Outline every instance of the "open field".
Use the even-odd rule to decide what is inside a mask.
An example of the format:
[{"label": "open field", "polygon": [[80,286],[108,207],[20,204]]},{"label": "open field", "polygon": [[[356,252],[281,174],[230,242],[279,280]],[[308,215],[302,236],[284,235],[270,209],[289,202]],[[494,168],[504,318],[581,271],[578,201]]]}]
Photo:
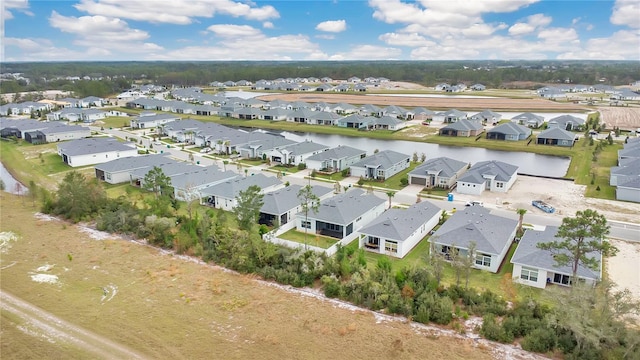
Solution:
[{"label": "open field", "polygon": [[556,102],[539,98],[534,99],[518,98],[458,98],[454,96],[443,98],[423,97],[375,96],[357,95],[315,92],[316,93],[294,93],[266,95],[257,98],[264,101],[280,100],[289,101],[321,102],[334,103],[345,102],[353,105],[372,104],[383,106],[394,105],[412,107],[422,106],[432,110],[439,109],[479,110],[490,109],[496,111],[538,111],[585,112],[589,109],[583,106],[571,103]]},{"label": "open field", "polygon": [[601,115],[601,121],[607,125],[607,129],[613,129],[614,127],[618,127],[623,130],[635,130],[640,128],[640,107],[600,107],[597,109]]},{"label": "open field", "polygon": [[[329,359],[339,352],[343,358],[398,359],[537,359],[541,357],[482,340],[474,341],[439,328],[424,326],[358,309],[338,301],[327,300],[310,290],[295,290],[234,273],[143,245],[42,216],[36,217],[31,205],[24,206],[16,196],[2,194],[0,203],[2,234],[14,233],[17,237],[3,242],[0,269],[2,292],[27,302],[76,327],[83,338],[93,335],[106,339],[119,349],[155,359],[194,358],[246,359],[259,355],[263,359]],[[63,358],[101,358],[104,353],[61,336],[57,337],[21,318],[9,309],[2,308],[2,358],[28,357],[43,358],[56,354]]]}]

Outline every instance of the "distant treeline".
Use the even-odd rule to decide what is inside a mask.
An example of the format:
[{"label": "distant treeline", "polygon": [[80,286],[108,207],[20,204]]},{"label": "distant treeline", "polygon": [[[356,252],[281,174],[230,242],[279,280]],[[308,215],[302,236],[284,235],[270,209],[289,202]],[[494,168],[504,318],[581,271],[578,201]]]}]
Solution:
[{"label": "distant treeline", "polygon": [[[2,73],[21,73],[30,80],[29,84],[22,80],[1,82],[1,92],[6,93],[18,91],[37,91],[49,89],[66,89],[85,94],[88,90],[97,91],[88,95],[103,96],[107,92],[126,88],[133,81],[144,80],[161,85],[194,86],[207,84],[213,81],[230,81],[246,80],[254,82],[261,79],[308,77],[346,79],[353,76],[361,78],[372,77],[384,77],[394,81],[406,81],[431,86],[444,82],[454,84],[463,82],[467,84],[480,83],[490,88],[514,87],[514,82],[531,82],[520,86],[534,87],[541,83],[561,83],[567,81],[572,83],[591,84],[625,85],[640,79],[640,62],[633,61],[477,61],[361,61],[339,62],[247,62],[113,62],[5,63],[2,67]],[[86,84],[82,85],[82,81],[58,80],[53,79],[70,76],[87,77],[94,79],[102,77],[110,79],[96,85]]]}]

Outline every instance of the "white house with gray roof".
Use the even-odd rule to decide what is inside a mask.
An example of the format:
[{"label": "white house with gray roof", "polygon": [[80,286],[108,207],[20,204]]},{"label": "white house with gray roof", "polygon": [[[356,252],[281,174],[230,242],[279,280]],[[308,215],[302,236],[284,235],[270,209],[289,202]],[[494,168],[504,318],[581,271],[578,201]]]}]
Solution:
[{"label": "white house with gray roof", "polygon": [[[558,231],[558,227],[552,226],[547,226],[544,231],[527,230],[519,242],[511,260],[513,267],[513,280],[518,283],[525,285],[543,289],[549,284],[553,284],[565,286],[570,286],[572,282],[571,278],[573,274],[571,265],[558,266],[551,252],[537,248],[538,244],[556,241],[562,241],[556,235]],[[588,254],[589,257],[599,257],[600,264],[599,269],[595,271],[579,264],[577,275],[580,280],[590,284],[594,284],[602,278],[602,256],[596,253]]]},{"label": "white house with gray roof", "polygon": [[307,158],[306,162],[307,168],[320,171],[337,172],[350,167],[353,164],[366,157],[366,151],[347,146],[338,146],[311,156]]},{"label": "white house with gray roof", "polygon": [[308,141],[303,141],[305,142],[296,143],[282,147],[276,148],[266,152],[267,156],[271,161],[272,163],[276,163],[296,166],[301,163],[305,163],[309,157],[320,153],[329,149],[328,146]]},{"label": "white house with gray roof", "polygon": [[284,186],[282,182],[274,176],[267,176],[259,173],[251,176],[241,177],[237,177],[227,180],[206,188],[201,191],[202,198],[205,199],[207,205],[228,211],[232,211],[237,205],[236,197],[238,197],[240,192],[246,190],[251,186],[257,186],[261,189],[261,193],[265,193],[274,191]]},{"label": "white house with gray roof", "polygon": [[532,134],[532,130],[526,126],[511,122],[498,125],[491,129],[486,132],[486,138],[489,139],[499,140],[514,141],[525,140]]},{"label": "white house with gray roof", "polygon": [[547,122],[548,128],[559,128],[571,131],[579,131],[583,129],[585,122],[585,120],[569,114],[565,114],[551,119]]},{"label": "white house with gray roof", "polygon": [[442,210],[435,205],[427,201],[424,201],[413,205],[406,209],[389,209],[358,231],[359,235],[359,247],[372,252],[383,254],[399,258],[402,258],[410,252],[438,223]]},{"label": "white house with gray roof", "polygon": [[94,166],[96,178],[99,180],[112,184],[116,184],[130,182],[132,181],[131,173],[135,170],[142,169],[150,169],[161,164],[176,163],[177,161],[172,159],[165,154],[151,154],[142,156],[122,157],[104,163],[98,164]]},{"label": "white house with gray roof", "polygon": [[453,123],[448,124],[439,130],[439,135],[444,136],[468,137],[472,136],[476,136],[480,134],[485,130],[480,120],[473,120],[461,119]]},{"label": "white house with gray roof", "polygon": [[545,119],[543,116],[527,112],[515,116],[511,118],[511,121],[517,124],[525,126],[531,128],[537,128],[543,124]]},{"label": "white house with gray roof", "polygon": [[551,145],[567,147],[572,147],[576,140],[576,134],[559,127],[547,129],[539,133],[536,138],[536,143],[540,145]]},{"label": "white house with gray roof", "polygon": [[138,156],[138,151],[135,143],[122,143],[113,138],[87,138],[68,141],[57,145],[57,152],[62,158],[63,162],[72,167],[77,167],[101,163],[122,157]]},{"label": "white house with gray roof", "polygon": [[501,192],[506,193],[516,181],[518,167],[504,162],[492,160],[479,162],[475,164],[462,176],[457,181],[456,191],[462,194],[479,195],[486,190],[494,192]]},{"label": "white house with gray roof", "polygon": [[640,177],[636,177],[624,182],[620,184],[616,187],[616,199],[618,200],[629,201],[633,202],[640,203]]},{"label": "white house with gray roof", "polygon": [[170,176],[172,186],[174,190],[174,197],[179,200],[188,201],[207,198],[209,194],[209,189],[213,188],[225,182],[232,181],[238,178],[238,174],[231,171],[222,171],[216,166],[207,166],[205,167],[193,165],[190,171]]},{"label": "white house with gray roof", "polygon": [[[302,211],[300,198],[298,198],[298,193],[303,187],[299,185],[291,185],[275,191],[265,193],[263,199],[263,205],[260,210],[259,223],[271,226],[281,226],[288,223],[295,218],[296,214]],[[321,201],[330,197],[334,194],[332,188],[316,185],[312,187],[312,193],[320,199]]]},{"label": "white house with gray roof", "polygon": [[446,157],[439,157],[427,160],[415,168],[408,174],[409,178],[409,184],[416,185],[422,185],[426,187],[433,187],[450,188],[454,186],[456,182],[467,170],[471,165],[468,163],[456,160]]},{"label": "white house with gray roof", "polygon": [[369,156],[368,156],[355,163],[350,166],[351,172],[351,176],[361,177],[365,179],[385,180],[406,169],[410,166],[410,156],[391,150],[384,150]]},{"label": "white house with gray roof", "polygon": [[338,239],[351,238],[356,238],[358,230],[369,223],[378,216],[383,213],[386,207],[386,200],[378,197],[373,194],[367,194],[363,189],[353,189],[344,193],[337,195],[326,200],[321,201],[317,212],[309,211],[306,218],[304,213],[298,213],[296,216],[296,230],[304,232],[306,228],[309,233],[333,237]]},{"label": "white house with gray roof", "polygon": [[475,242],[476,246],[475,254],[471,254],[475,260],[474,267],[496,273],[499,269],[515,237],[518,224],[518,221],[490,214],[489,210],[480,206],[472,206],[456,212],[430,237],[430,242],[435,244],[436,251],[441,252],[448,260],[453,248],[457,248],[460,256],[467,256],[471,242]]},{"label": "white house with gray roof", "polygon": [[147,113],[143,113],[138,116],[130,120],[130,124],[131,128],[138,129],[142,129],[155,128],[163,124],[181,120],[179,116],[168,114]]},{"label": "white house with gray roof", "polygon": [[477,120],[482,122],[485,123],[495,123],[499,122],[502,118],[502,115],[491,110],[485,110],[483,111],[478,113],[471,116],[469,119],[473,120]]}]

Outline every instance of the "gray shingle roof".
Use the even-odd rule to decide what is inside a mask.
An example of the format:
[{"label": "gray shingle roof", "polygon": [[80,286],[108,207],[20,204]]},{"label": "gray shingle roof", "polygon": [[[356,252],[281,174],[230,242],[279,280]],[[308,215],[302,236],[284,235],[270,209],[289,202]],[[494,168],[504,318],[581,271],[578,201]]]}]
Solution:
[{"label": "gray shingle roof", "polygon": [[538,138],[554,139],[561,140],[566,140],[571,141],[575,139],[576,135],[573,133],[562,128],[550,128],[543,131],[538,134]]},{"label": "gray shingle roof", "polygon": [[115,159],[111,161],[100,164],[94,166],[96,169],[111,173],[115,172],[126,171],[142,168],[151,168],[160,164],[173,163],[178,162],[168,157],[169,154],[151,154],[140,156],[126,157]]},{"label": "gray shingle roof", "polygon": [[134,179],[140,179],[144,178],[149,171],[154,167],[159,167],[162,171],[164,175],[169,177],[194,171],[195,168],[202,168],[202,167],[192,164],[184,162],[168,162],[166,163],[162,163],[149,167],[142,168],[131,171],[131,177]]},{"label": "gray shingle roof", "polygon": [[[260,211],[264,213],[275,215],[280,215],[290,210],[295,208],[301,204],[298,193],[303,186],[297,185],[292,185],[282,189],[264,194],[263,201],[263,205]],[[320,198],[328,194],[333,191],[331,188],[320,186],[312,186],[312,192]]]},{"label": "gray shingle roof", "polygon": [[361,233],[378,237],[400,241],[404,241],[420,227],[435,216],[439,216],[441,209],[428,201],[424,201],[413,205],[406,209],[389,209],[383,213],[366,226],[359,231]]},{"label": "gray shingle roof", "polygon": [[165,114],[161,113],[162,114],[158,114],[139,116],[134,119],[134,120],[139,123],[144,123],[162,120],[180,120],[180,117],[176,115],[169,114]]},{"label": "gray shingle roof", "polygon": [[512,135],[530,134],[531,130],[525,126],[511,122],[507,123],[504,123],[496,126],[492,129],[487,132],[489,133],[496,133]]},{"label": "gray shingle roof", "polygon": [[404,154],[391,150],[384,150],[377,153],[367,157],[351,165],[353,167],[371,167],[383,169],[388,169],[395,164],[400,162],[404,160],[409,160],[411,156]]},{"label": "gray shingle roof", "polygon": [[413,170],[408,175],[424,176],[430,173],[434,173],[441,177],[446,178],[450,178],[463,168],[465,168],[470,164],[460,161],[456,160],[446,157],[440,157],[436,158],[430,159],[418,166]]},{"label": "gray shingle roof", "polygon": [[[67,155],[74,156],[107,152],[118,151],[129,151],[136,148],[133,143],[122,143],[113,138],[87,138],[83,139],[78,139],[58,144],[57,146],[60,152]],[[49,129],[43,129],[42,132],[45,133],[45,130],[51,130]]]},{"label": "gray shingle roof", "polygon": [[362,154],[366,154],[366,151],[354,148],[347,146],[339,146],[322,152],[318,154],[313,155],[308,158],[308,160],[317,161],[321,161],[333,159],[339,159],[356,156]]},{"label": "gray shingle roof", "polygon": [[442,128],[442,130],[449,129],[459,131],[463,131],[480,130],[484,128],[481,122],[477,120],[461,119]]},{"label": "gray shingle roof", "polygon": [[[217,184],[223,181],[227,181],[238,177],[238,174],[231,171],[222,171],[216,166],[210,166],[204,167],[194,166],[190,171],[170,176],[172,186],[177,189],[185,189],[190,186],[192,187],[196,187],[209,184]],[[204,195],[204,191],[201,191]]]},{"label": "gray shingle roof", "polygon": [[306,154],[317,151],[321,151],[329,148],[328,146],[313,142],[309,141],[305,141],[303,142],[297,143],[285,146],[280,149],[282,151],[286,151],[293,155],[297,155]]},{"label": "gray shingle roof", "polygon": [[[559,227],[551,226],[547,226],[544,231],[527,230],[518,244],[518,246],[511,259],[511,263],[518,264],[529,267],[547,270],[568,275],[572,275],[572,271],[571,266],[557,266],[552,254],[547,250],[538,249],[536,244],[554,241],[561,241],[562,239],[555,237]],[[579,265],[578,270],[578,276],[590,279],[600,279],[600,273]],[[598,255],[596,254],[589,254],[590,257]]]},{"label": "gray shingle roof", "polygon": [[309,218],[315,219],[329,223],[346,225],[351,223],[363,214],[380,205],[387,201],[372,194],[365,194],[365,191],[361,189],[353,189],[321,202],[317,213],[309,212]]},{"label": "gray shingle roof", "polygon": [[203,195],[218,196],[228,198],[234,198],[239,195],[240,191],[244,191],[254,184],[262,189],[282,183],[277,178],[272,176],[269,177],[259,173],[252,176],[232,179],[210,187],[201,191]]},{"label": "gray shingle roof", "polygon": [[499,161],[491,160],[493,161],[483,161],[475,164],[458,180],[462,182],[481,184],[485,182],[484,176],[495,176],[495,180],[506,182],[517,172],[518,167],[516,166]]},{"label": "gray shingle roof", "polygon": [[475,206],[458,211],[454,214],[432,235],[431,239],[437,243],[450,246],[454,245],[463,248],[468,248],[471,241],[475,241],[477,251],[492,254],[500,254],[506,245],[507,247],[511,240],[510,236],[517,227],[518,221],[497,216],[490,214],[488,209],[479,206]]},{"label": "gray shingle roof", "polygon": [[618,185],[618,187],[640,189],[640,177],[635,177],[630,180]]}]

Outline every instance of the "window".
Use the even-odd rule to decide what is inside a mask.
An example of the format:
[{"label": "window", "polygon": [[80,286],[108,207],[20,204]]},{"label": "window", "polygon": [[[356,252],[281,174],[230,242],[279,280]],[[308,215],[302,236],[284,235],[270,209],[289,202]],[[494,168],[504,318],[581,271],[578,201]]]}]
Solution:
[{"label": "window", "polygon": [[490,267],[491,265],[491,256],[486,254],[478,253],[475,260],[476,265],[481,266]]},{"label": "window", "polygon": [[308,221],[301,221],[301,227],[304,228],[310,229],[311,227],[311,223]]},{"label": "window", "polygon": [[521,272],[520,278],[524,280],[532,281],[533,282],[537,282],[538,278],[538,270],[532,268],[522,267]]},{"label": "window", "polygon": [[392,253],[397,253],[397,243],[398,242],[386,240],[388,241],[385,241],[385,251]]},{"label": "window", "polygon": [[499,188],[504,188],[504,183],[500,182],[496,182],[496,187]]}]

